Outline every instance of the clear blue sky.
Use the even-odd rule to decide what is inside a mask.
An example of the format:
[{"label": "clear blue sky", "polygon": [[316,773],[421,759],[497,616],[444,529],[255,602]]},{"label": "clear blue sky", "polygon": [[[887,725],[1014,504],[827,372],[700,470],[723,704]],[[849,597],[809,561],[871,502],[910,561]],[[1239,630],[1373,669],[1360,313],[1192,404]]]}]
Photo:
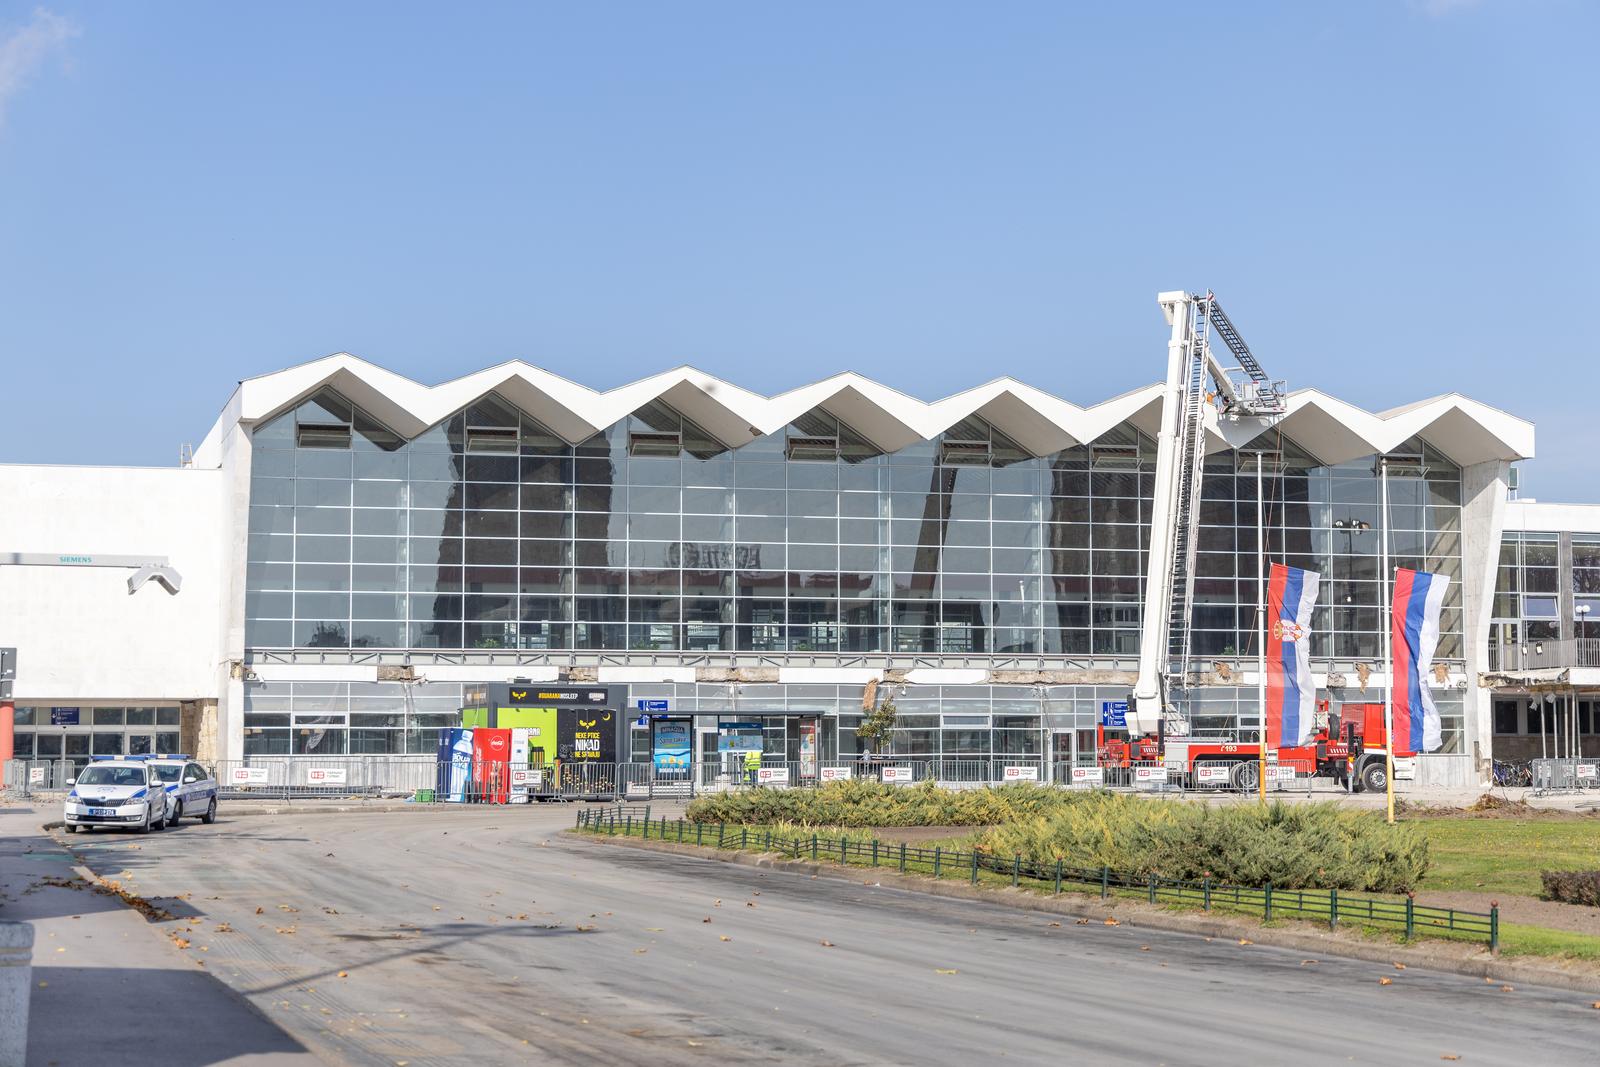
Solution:
[{"label": "clear blue sky", "polygon": [[686,362],[770,394],[848,367],[930,400],[1006,373],[1078,402],[1094,402],[1162,376],[1165,332],[1154,298],[1159,289],[1213,287],[1272,373],[1377,409],[1456,389],[1538,422],[1540,458],[1524,470],[1529,493],[1598,502],[1600,183],[1600,6],[1583,0],[1384,0],[1331,4],[819,3],[372,4],[0,3],[0,461],[174,463],[180,441],[199,442],[237,380],[343,349],[431,383],[517,356],[601,388]]}]

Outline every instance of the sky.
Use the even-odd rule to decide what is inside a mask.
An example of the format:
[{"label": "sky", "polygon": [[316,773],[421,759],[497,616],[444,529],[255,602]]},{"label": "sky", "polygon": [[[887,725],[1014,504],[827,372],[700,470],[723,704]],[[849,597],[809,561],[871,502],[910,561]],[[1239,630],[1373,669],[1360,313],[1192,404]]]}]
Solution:
[{"label": "sky", "polygon": [[1523,495],[1600,503],[1593,453],[1600,395],[1600,130],[1599,6],[1586,0],[1355,0],[1343,3],[772,3],[412,4],[0,3],[0,462],[175,464],[181,443],[201,441],[238,380],[344,350],[430,384],[518,357],[598,389],[687,363],[769,395],[849,368],[930,401],[1005,374],[1084,405],[1162,378],[1166,338],[1156,292],[1213,289],[1271,375],[1377,410],[1456,390],[1536,422],[1539,457],[1523,468]]}]

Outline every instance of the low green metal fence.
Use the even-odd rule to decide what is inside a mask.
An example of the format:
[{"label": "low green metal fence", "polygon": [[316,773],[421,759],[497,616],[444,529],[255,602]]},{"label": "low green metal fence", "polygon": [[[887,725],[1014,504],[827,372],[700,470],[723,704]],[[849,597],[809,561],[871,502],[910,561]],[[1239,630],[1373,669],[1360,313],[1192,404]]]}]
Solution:
[{"label": "low green metal fence", "polygon": [[1346,894],[1336,890],[1236,886],[1210,879],[1186,880],[1065,863],[1039,864],[980,851],[918,846],[842,835],[794,834],[736,824],[693,822],[685,819],[653,818],[649,805],[579,810],[575,828],[600,835],[630,836],[726,849],[759,850],[798,859],[897,869],[901,872],[931,874],[934,878],[965,877],[975,885],[986,875],[1009,879],[1011,885],[1063,891],[1098,891],[1102,898],[1138,896],[1149,902],[1259,914],[1265,922],[1285,918],[1320,922],[1335,930],[1342,923],[1400,930],[1407,940],[1425,936],[1484,941],[1492,952],[1499,952],[1499,907],[1483,913],[1417,905],[1411,895],[1399,900]]}]

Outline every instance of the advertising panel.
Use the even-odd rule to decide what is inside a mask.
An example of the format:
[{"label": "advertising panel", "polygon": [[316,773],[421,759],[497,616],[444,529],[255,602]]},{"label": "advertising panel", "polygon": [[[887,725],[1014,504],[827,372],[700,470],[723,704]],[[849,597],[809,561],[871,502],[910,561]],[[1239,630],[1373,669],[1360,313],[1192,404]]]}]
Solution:
[{"label": "advertising panel", "polygon": [[565,761],[581,763],[607,763],[615,761],[617,745],[617,714],[610,709],[563,707],[558,712],[558,757]]},{"label": "advertising panel", "polygon": [[658,778],[684,778],[689,774],[692,746],[691,722],[687,720],[659,720],[654,722],[653,759],[655,773]]}]

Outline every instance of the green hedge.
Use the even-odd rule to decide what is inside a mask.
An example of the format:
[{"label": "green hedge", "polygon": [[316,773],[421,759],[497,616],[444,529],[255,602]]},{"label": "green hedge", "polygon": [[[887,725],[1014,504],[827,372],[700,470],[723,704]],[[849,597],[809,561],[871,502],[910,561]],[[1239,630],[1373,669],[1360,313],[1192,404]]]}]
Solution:
[{"label": "green hedge", "polygon": [[1024,784],[968,790],[945,790],[929,782],[901,787],[868,780],[851,780],[803,790],[760,789],[732,791],[700,797],[689,805],[687,815],[691,821],[736,824],[794,823],[815,826],[864,827],[909,826],[991,826],[1056,810],[1068,793],[1045,786]]},{"label": "green hedge", "polygon": [[765,825],[789,823],[812,827],[952,826],[993,828],[981,834],[979,846],[1001,856],[1022,855],[1024,861],[1096,866],[1179,879],[1210,878],[1238,885],[1396,892],[1416,888],[1428,867],[1428,843],[1420,832],[1404,824],[1389,826],[1376,814],[1342,808],[1335,803],[1262,806],[1248,802],[1223,806],[1142,798],[1102,792],[1075,792],[1028,784],[965,790],[944,790],[931,783],[900,787],[870,781],[850,781],[804,790],[744,790],[698,798],[687,809],[691,821]]},{"label": "green hedge", "polygon": [[1334,803],[1285,805],[1173,803],[1102,793],[1076,795],[1068,805],[1048,814],[997,827],[982,836],[981,846],[1003,856],[1021,854],[1025,861],[1052,862],[1056,859],[1178,879],[1211,878],[1238,885],[1399,892],[1412,890],[1419,884],[1429,865],[1428,841],[1419,830],[1405,824],[1389,825],[1377,814],[1343,808]]}]

